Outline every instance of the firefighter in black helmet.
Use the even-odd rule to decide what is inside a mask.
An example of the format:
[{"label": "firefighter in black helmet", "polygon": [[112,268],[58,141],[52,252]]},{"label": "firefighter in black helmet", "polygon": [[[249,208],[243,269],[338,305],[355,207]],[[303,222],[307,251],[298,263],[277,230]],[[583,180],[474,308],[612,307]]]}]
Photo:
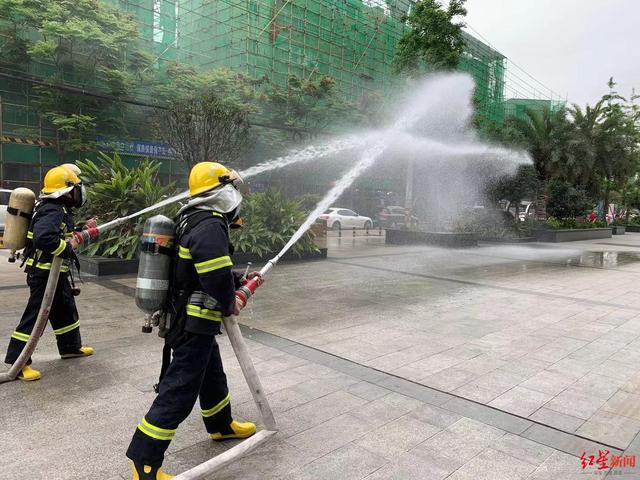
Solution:
[{"label": "firefighter in black helmet", "polygon": [[[81,206],[85,202],[86,196],[81,181],[72,170],[64,166],[58,166],[48,171],[44,180],[44,185],[30,223],[27,235],[26,262],[27,282],[30,288],[30,298],[21,320],[12,335],[5,358],[5,363],[12,364],[17,360],[30,336],[35,324],[44,295],[53,257],[67,258],[73,255],[71,247],[64,239],[74,231],[72,208]],[[88,356],[93,355],[93,348],[81,345],[80,324],[69,278],[70,265],[63,264],[58,285],[54,297],[49,318],[57,341],[59,353],[63,359]],[[30,359],[18,376],[20,380],[31,381],[40,379],[41,373],[30,366]]]},{"label": "firefighter in black helmet", "polygon": [[158,386],[158,394],[149,411],[140,421],[126,454],[133,462],[133,480],[162,480],[174,478],[161,470],[165,453],[180,423],[187,418],[199,396],[202,418],[210,438],[217,441],[252,436],[256,430],[255,424],[238,422],[232,418],[230,396],[217,342],[214,337],[219,334],[222,317],[239,313],[235,304],[235,291],[239,286],[242,276],[233,271],[231,258],[233,248],[229,240],[229,227],[238,221],[242,197],[235,183],[240,179],[235,172],[215,162],[203,162],[194,166],[189,175],[190,202],[179,212],[176,224],[177,259],[172,284],[172,298],[170,313],[174,315],[174,322],[166,337],[166,344],[172,348],[173,357]]}]

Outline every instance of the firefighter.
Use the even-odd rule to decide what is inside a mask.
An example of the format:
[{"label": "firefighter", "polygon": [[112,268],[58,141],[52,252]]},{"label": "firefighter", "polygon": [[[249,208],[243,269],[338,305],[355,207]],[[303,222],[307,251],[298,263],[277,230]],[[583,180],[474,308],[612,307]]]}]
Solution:
[{"label": "firefighter", "polygon": [[158,386],[158,394],[149,411],[140,421],[127,451],[127,457],[133,461],[133,480],[161,480],[174,478],[161,470],[165,453],[179,425],[190,414],[198,397],[205,427],[211,439],[216,441],[248,437],[256,433],[255,423],[242,423],[232,419],[230,396],[217,342],[215,338],[220,332],[222,317],[240,313],[236,306],[235,291],[242,281],[241,275],[233,271],[231,257],[233,249],[229,239],[229,228],[239,223],[239,214],[242,197],[236,186],[240,180],[236,173],[216,162],[201,162],[192,168],[189,178],[190,201],[179,211],[176,221],[176,260],[173,274],[170,313],[176,317],[164,341],[173,350],[173,356]]},{"label": "firefighter", "polygon": [[[4,363],[12,364],[16,361],[30,336],[35,324],[43,298],[53,258],[57,256],[66,259],[75,256],[71,247],[65,239],[74,231],[72,208],[81,206],[85,200],[85,191],[80,179],[70,170],[62,166],[52,168],[45,176],[43,188],[31,219],[27,235],[27,245],[25,252],[27,283],[30,289],[30,296],[25,310],[19,324],[11,336]],[[66,261],[62,266],[58,284],[51,307],[49,320],[56,337],[59,353],[63,359],[89,356],[93,354],[93,348],[81,345],[80,324],[70,281],[70,266]],[[41,373],[31,367],[30,358],[17,377],[24,381],[33,381],[41,378]]]}]

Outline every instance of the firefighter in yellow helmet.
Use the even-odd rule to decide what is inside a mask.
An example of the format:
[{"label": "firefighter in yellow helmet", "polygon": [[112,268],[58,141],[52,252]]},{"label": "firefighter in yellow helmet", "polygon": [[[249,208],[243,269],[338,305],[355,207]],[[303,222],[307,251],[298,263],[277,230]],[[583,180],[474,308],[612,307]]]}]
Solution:
[{"label": "firefighter in yellow helmet", "polygon": [[[30,222],[25,253],[27,283],[30,288],[30,298],[19,324],[12,334],[4,362],[12,365],[21,353],[32,332],[43,298],[53,258],[57,256],[67,259],[73,256],[73,251],[65,239],[74,229],[72,208],[81,206],[85,200],[85,191],[79,178],[70,170],[62,166],[52,168],[45,176],[44,185]],[[69,276],[70,267],[66,261],[62,267],[49,318],[57,341],[59,353],[63,359],[93,355],[93,348],[81,345],[80,324]],[[17,378],[26,381],[38,380],[41,376],[40,372],[32,368],[30,359]]]},{"label": "firefighter in yellow helmet", "polygon": [[179,212],[176,221],[176,264],[171,285],[171,312],[176,312],[172,326],[166,335],[163,365],[171,352],[173,356],[169,364],[163,366],[157,397],[147,414],[140,420],[126,455],[133,461],[133,480],[164,480],[172,477],[161,470],[165,453],[180,423],[187,418],[199,396],[203,421],[210,438],[216,441],[249,437],[257,431],[254,423],[234,421],[231,414],[231,400],[217,342],[214,337],[219,334],[222,317],[238,313],[235,302],[235,291],[243,281],[242,275],[232,270],[233,247],[229,239],[229,228],[238,222],[242,197],[238,189],[239,177],[236,172],[214,162],[202,162],[192,168],[189,178],[190,200]]}]

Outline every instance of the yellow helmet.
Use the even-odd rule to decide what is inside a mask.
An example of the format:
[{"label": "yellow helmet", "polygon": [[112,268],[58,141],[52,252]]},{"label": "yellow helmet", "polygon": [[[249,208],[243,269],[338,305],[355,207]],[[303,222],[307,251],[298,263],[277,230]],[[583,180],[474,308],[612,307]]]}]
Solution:
[{"label": "yellow helmet", "polygon": [[45,176],[42,193],[47,194],[59,193],[63,194],[69,192],[75,186],[81,184],[81,181],[75,173],[69,169],[62,166],[58,166],[49,170]]},{"label": "yellow helmet", "polygon": [[191,197],[193,197],[216,188],[222,185],[232,183],[239,179],[238,173],[216,162],[201,162],[192,167],[189,177],[189,192]]},{"label": "yellow helmet", "polygon": [[60,166],[72,171],[75,175],[79,177],[81,175],[81,171],[79,167],[76,165],[72,163],[66,163]]}]

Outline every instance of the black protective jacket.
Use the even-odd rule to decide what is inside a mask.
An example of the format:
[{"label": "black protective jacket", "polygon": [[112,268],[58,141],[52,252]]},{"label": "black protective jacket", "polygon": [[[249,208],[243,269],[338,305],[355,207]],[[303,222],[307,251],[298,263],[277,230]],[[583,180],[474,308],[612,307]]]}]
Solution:
[{"label": "black protective jacket", "polygon": [[[29,226],[26,251],[27,261],[27,270],[36,273],[50,270],[52,259],[56,256],[63,258],[68,258],[73,255],[73,250],[66,240],[72,233],[74,229],[74,222],[73,215],[70,209],[64,205],[60,199],[44,199],[36,205],[32,219]],[[68,273],[69,267],[64,265],[60,271]]]},{"label": "black protective jacket", "polygon": [[174,282],[176,292],[187,295],[184,329],[192,333],[215,335],[219,333],[222,317],[232,315],[235,303],[235,290],[239,284],[240,276],[233,271],[231,257],[233,250],[229,237],[229,228],[226,220],[220,213],[192,209],[185,212],[178,220],[178,232],[180,232],[180,225],[190,214],[198,220],[182,235],[178,235],[178,251]]}]

